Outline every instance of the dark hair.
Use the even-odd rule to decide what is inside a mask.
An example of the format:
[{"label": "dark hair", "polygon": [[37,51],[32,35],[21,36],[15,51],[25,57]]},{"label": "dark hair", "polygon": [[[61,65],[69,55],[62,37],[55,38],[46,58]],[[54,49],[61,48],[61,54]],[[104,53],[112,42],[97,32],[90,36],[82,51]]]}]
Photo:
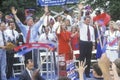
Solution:
[{"label": "dark hair", "polygon": [[29,64],[29,62],[33,62],[32,59],[28,59],[26,60],[25,61],[25,65]]},{"label": "dark hair", "polygon": [[10,25],[10,23],[15,23],[14,20],[9,20],[8,25]]},{"label": "dark hair", "polygon": [[91,14],[90,13],[88,10],[85,14],[86,16]]},{"label": "dark hair", "polygon": [[64,13],[67,14],[70,12],[67,10],[65,10]]},{"label": "dark hair", "polygon": [[94,13],[97,14],[101,14],[101,12],[102,11],[98,10]]},{"label": "dark hair", "polygon": [[87,18],[91,19],[91,17],[89,16],[85,16],[84,19],[85,21]]},{"label": "dark hair", "polygon": [[98,74],[96,75],[102,76],[102,72],[98,64],[99,63],[94,63],[93,66],[94,71]]}]

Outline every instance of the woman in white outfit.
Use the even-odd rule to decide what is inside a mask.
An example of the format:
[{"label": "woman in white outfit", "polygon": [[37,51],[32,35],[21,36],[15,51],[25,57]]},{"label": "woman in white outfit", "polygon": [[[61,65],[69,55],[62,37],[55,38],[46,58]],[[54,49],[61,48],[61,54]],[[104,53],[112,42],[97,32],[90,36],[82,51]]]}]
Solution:
[{"label": "woman in white outfit", "polygon": [[118,58],[118,51],[117,53],[118,45],[118,39],[119,35],[120,35],[118,30],[117,29],[116,23],[114,21],[110,21],[109,24],[109,30],[105,31],[105,35],[107,42],[106,48],[106,52],[107,56],[110,60],[112,62],[116,59]]}]

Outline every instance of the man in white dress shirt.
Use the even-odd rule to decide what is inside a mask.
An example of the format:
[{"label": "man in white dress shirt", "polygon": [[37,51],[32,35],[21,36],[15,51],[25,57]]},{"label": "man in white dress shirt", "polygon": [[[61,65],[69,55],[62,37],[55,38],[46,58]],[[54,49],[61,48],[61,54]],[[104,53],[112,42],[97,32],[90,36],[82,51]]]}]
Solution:
[{"label": "man in white dress shirt", "polygon": [[17,44],[17,39],[19,38],[19,34],[18,31],[15,30],[16,28],[14,21],[10,21],[8,27],[8,29],[6,29],[6,32],[9,38],[10,42],[15,43],[13,44]]},{"label": "man in white dress shirt", "polygon": [[[15,45],[19,44],[18,43],[18,41],[17,41],[19,37],[19,33],[15,30],[16,27],[14,21],[10,21],[8,25],[8,27],[5,31],[8,37],[8,41],[14,44]],[[14,60],[14,52],[15,54],[14,50],[7,50],[6,54],[7,52],[6,57],[7,55],[7,72],[6,70],[7,74],[7,75],[8,80],[11,76],[12,78],[12,72],[14,71],[12,71]]]},{"label": "man in white dress shirt", "polygon": [[50,42],[55,43],[56,41],[56,39],[54,35],[52,34],[54,33],[50,33],[49,27],[45,27],[45,33],[43,33],[40,35],[39,42],[43,42],[50,43]]},{"label": "man in white dress shirt", "polygon": [[95,40],[94,28],[90,25],[91,18],[88,16],[87,15],[84,19],[84,22],[80,22],[79,26],[80,30],[80,61],[82,61],[86,59],[86,63],[87,67],[85,70],[86,77],[90,77],[90,72],[91,58],[93,46],[96,44],[94,44]]}]

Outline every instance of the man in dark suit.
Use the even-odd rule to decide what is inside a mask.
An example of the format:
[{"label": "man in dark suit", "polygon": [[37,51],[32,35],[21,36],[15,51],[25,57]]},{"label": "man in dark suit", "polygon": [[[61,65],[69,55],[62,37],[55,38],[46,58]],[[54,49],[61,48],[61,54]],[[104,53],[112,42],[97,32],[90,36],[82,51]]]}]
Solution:
[{"label": "man in dark suit", "polygon": [[39,73],[39,69],[34,69],[34,64],[32,60],[30,59],[29,59],[25,61],[26,68],[21,74],[19,80],[46,80],[42,78]]}]

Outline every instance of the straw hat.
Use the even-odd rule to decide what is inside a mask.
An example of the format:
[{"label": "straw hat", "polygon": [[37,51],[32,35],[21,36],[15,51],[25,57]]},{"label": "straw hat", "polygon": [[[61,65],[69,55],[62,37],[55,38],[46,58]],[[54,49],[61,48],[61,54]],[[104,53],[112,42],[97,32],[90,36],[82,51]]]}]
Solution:
[{"label": "straw hat", "polygon": [[11,50],[15,48],[16,47],[13,43],[9,42],[8,42],[6,46],[7,51],[8,50]]}]

